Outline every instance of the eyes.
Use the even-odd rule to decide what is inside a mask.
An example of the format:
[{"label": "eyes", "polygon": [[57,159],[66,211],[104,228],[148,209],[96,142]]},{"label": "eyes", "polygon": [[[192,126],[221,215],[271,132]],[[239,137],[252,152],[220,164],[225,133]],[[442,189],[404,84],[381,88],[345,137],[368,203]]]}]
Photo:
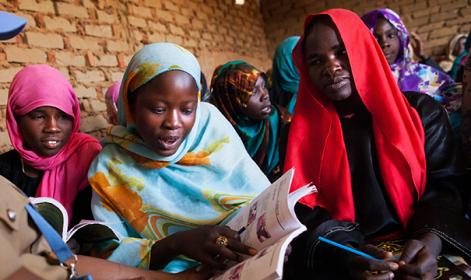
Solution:
[{"label": "eyes", "polygon": [[53,115],[48,114],[42,111],[31,111],[31,112],[26,115],[30,118],[30,119],[39,121],[40,120],[45,120],[49,118],[54,118],[59,121],[68,121],[72,120],[72,118],[66,114],[62,112],[59,112],[56,116],[55,114]]},{"label": "eyes", "polygon": [[[316,54],[310,56],[307,61],[309,67],[310,66],[319,66],[325,63],[329,60],[332,59],[332,54],[322,55]],[[348,59],[347,52],[344,46],[343,46],[339,48],[333,53],[333,58],[340,59],[343,61],[346,59]]]},{"label": "eyes", "polygon": [[391,40],[399,37],[397,36],[399,35],[397,30],[392,30],[387,32],[384,35],[382,34],[374,34],[375,39],[379,42],[384,39],[383,38],[383,37],[389,40]]},{"label": "eyes", "polygon": [[[179,110],[182,114],[187,116],[191,115],[194,111],[195,110],[195,106],[193,105],[186,105],[182,107]],[[153,114],[158,115],[162,115],[166,113],[169,108],[168,108],[164,106],[160,106],[156,107],[151,107],[150,110]]]}]

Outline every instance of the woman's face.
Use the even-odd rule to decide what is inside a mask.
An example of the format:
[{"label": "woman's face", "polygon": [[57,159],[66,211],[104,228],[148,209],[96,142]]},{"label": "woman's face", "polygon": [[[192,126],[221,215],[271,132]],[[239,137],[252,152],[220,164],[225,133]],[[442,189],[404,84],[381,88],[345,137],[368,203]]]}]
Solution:
[{"label": "woman's face", "polygon": [[37,108],[23,116],[20,116],[18,122],[25,146],[39,155],[48,157],[57,154],[66,144],[72,132],[73,126],[73,118],[57,108],[48,106],[45,106]]},{"label": "woman's face", "polygon": [[261,76],[259,76],[256,81],[253,91],[253,93],[247,102],[246,107],[241,108],[242,113],[248,117],[255,120],[261,120],[265,119],[269,117],[272,111],[271,101],[270,100],[268,91],[266,87],[264,78]]},{"label": "woman's face", "polygon": [[313,86],[333,102],[338,102],[348,99],[354,91],[354,85],[352,77],[350,65],[346,49],[332,22],[325,19],[314,24],[311,30],[307,36],[304,43],[304,53],[310,79]]},{"label": "woman's face", "polygon": [[393,26],[383,17],[378,17],[375,28],[374,27],[373,34],[381,47],[384,54],[387,60],[390,65],[395,62],[399,54],[400,48],[399,31]]},{"label": "woman's face", "polygon": [[197,86],[191,75],[181,71],[169,71],[156,77],[134,92],[136,96],[135,100],[130,101],[131,110],[137,131],[145,143],[157,154],[163,156],[168,156],[173,155],[190,132],[195,122],[197,103]]}]

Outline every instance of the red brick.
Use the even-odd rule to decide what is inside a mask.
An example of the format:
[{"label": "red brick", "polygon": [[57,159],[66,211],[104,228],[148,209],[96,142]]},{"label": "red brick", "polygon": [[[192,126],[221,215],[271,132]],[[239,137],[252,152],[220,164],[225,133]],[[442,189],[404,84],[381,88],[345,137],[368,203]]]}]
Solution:
[{"label": "red brick", "polygon": [[103,102],[96,100],[90,100],[91,107],[94,112],[105,111],[106,111],[106,104]]},{"label": "red brick", "polygon": [[91,50],[95,51],[103,49],[102,48],[98,43],[96,39],[88,37],[72,35],[68,35],[68,40],[69,42],[71,47],[75,49]]},{"label": "red brick", "polygon": [[87,133],[98,130],[107,128],[109,125],[107,121],[103,116],[104,115],[95,115],[97,116],[92,116],[84,118],[81,119],[80,131]]},{"label": "red brick", "polygon": [[170,33],[174,34],[175,35],[185,36],[185,32],[182,28],[172,24],[170,26]]},{"label": "red brick", "polygon": [[5,46],[4,49],[8,61],[10,62],[33,63],[46,63],[46,59],[47,57],[45,52],[41,50],[37,49],[30,49],[20,48],[16,46]]},{"label": "red brick", "polygon": [[169,35],[171,34],[167,35],[166,34],[166,39],[169,43],[170,42],[180,45],[183,43],[183,38],[179,36]]},{"label": "red brick", "polygon": [[97,57],[96,64],[98,66],[114,67],[118,66],[118,62],[116,56],[114,55],[102,55]]},{"label": "red brick", "polygon": [[145,19],[132,16],[128,16],[128,21],[132,26],[141,27],[143,28],[147,26],[146,20]]},{"label": "red brick", "polygon": [[187,16],[176,14],[174,16],[176,24],[181,25],[185,25],[190,24],[190,20]]},{"label": "red brick", "polygon": [[38,12],[51,14],[55,13],[53,3],[52,1],[42,1],[38,3],[37,1],[33,0],[20,0],[19,3],[19,7],[21,10],[25,10]]},{"label": "red brick", "polygon": [[96,89],[92,87],[89,87],[79,86],[75,88],[76,93],[78,98],[96,98]]},{"label": "red brick", "polygon": [[11,67],[7,68],[0,68],[0,83],[10,83],[13,79],[13,78],[16,74],[16,73],[22,69],[22,67]]},{"label": "red brick", "polygon": [[167,0],[163,2],[163,7],[167,10],[177,12],[179,12],[179,7],[170,1],[168,0]]},{"label": "red brick", "polygon": [[87,18],[89,17],[87,8],[77,5],[67,3],[63,3],[60,2],[56,3],[59,15],[64,16],[69,16],[79,18]]},{"label": "red brick", "polygon": [[155,33],[149,34],[148,38],[150,42],[151,43],[160,42],[164,42],[166,39],[165,35],[163,33],[159,33],[157,32]]},{"label": "red brick", "polygon": [[149,28],[154,31],[165,32],[167,32],[168,31],[166,26],[163,24],[159,22],[156,22],[152,20],[148,21]]},{"label": "red brick", "polygon": [[74,24],[68,21],[67,19],[58,17],[44,17],[44,21],[46,29],[51,30],[62,30],[68,32],[76,32],[76,28]]},{"label": "red brick", "polygon": [[161,19],[165,21],[172,22],[174,17],[174,13],[172,12],[167,11],[163,10],[157,10],[156,13],[156,17],[157,19]]},{"label": "red brick", "polygon": [[144,0],[144,5],[147,6],[153,7],[158,9],[162,8],[162,5],[161,0]]},{"label": "red brick", "polygon": [[57,65],[70,66],[74,66],[81,67],[85,66],[85,59],[83,55],[76,55],[75,53],[71,52],[60,51],[55,53],[56,61]]},{"label": "red brick", "polygon": [[111,38],[113,35],[111,27],[108,25],[85,25],[85,32],[86,34],[91,36],[100,37]]},{"label": "red brick", "polygon": [[72,72],[78,82],[81,83],[89,84],[90,83],[101,82],[105,81],[105,77],[103,72],[98,70],[93,70],[84,72],[76,70]]},{"label": "red brick", "polygon": [[106,23],[111,24],[115,22],[116,20],[116,19],[115,15],[111,14],[106,13],[108,12],[98,10],[96,11],[97,15],[98,21],[102,23]]},{"label": "red brick", "polygon": [[26,36],[28,44],[32,46],[39,47],[50,48],[63,49],[64,47],[62,36],[56,34],[52,34],[33,32],[26,32]]},{"label": "red brick", "polygon": [[129,51],[129,46],[127,43],[120,41],[108,40],[106,45],[107,51],[112,52],[125,52]]},{"label": "red brick", "polygon": [[150,18],[152,18],[152,9],[150,8],[143,7],[130,4],[128,4],[128,9],[130,12],[132,14],[139,17]]}]

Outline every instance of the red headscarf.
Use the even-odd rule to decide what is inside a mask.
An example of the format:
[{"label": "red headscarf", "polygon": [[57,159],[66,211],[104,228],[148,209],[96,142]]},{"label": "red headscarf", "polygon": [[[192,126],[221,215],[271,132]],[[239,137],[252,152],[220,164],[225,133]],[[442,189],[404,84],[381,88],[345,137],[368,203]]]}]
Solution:
[{"label": "red headscarf", "polygon": [[[305,22],[305,30],[314,17],[322,14],[330,17],[337,29],[346,48],[351,67],[354,83],[361,99],[372,116],[372,123],[379,164],[385,188],[404,228],[413,212],[413,205],[424,192],[426,180],[426,164],[424,148],[424,131],[419,115],[410,105],[399,89],[381,49],[372,35],[358,16],[351,11],[340,9],[331,9],[318,14],[308,16]],[[296,168],[292,191],[311,181],[318,187],[319,192],[302,199],[301,203],[311,207],[320,206],[328,210],[334,219],[355,222],[355,216],[350,169],[340,121],[337,112],[332,103],[313,87],[310,82],[302,46],[307,34],[304,34],[293,51],[293,58],[301,76],[298,98],[290,130],[285,169]]]}]

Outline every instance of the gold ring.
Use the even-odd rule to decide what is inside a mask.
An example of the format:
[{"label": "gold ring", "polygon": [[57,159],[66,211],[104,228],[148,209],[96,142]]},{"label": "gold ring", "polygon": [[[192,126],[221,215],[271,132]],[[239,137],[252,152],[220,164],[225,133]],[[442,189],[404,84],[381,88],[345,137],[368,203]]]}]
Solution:
[{"label": "gold ring", "polygon": [[222,235],[218,236],[215,240],[216,245],[223,247],[226,247],[227,246],[229,241],[228,238]]}]

